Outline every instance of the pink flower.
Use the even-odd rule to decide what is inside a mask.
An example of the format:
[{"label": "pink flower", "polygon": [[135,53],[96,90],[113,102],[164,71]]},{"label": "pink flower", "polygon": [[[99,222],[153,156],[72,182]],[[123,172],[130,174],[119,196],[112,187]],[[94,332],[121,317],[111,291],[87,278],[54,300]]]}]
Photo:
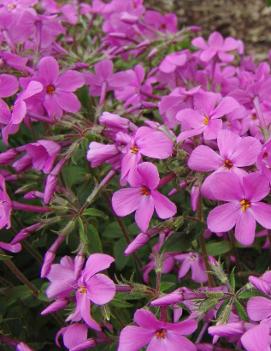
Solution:
[{"label": "pink flower", "polygon": [[243,138],[227,129],[224,129],[218,132],[217,143],[219,151],[219,154],[209,147],[210,146],[201,145],[194,149],[190,156],[188,163],[189,168],[196,171],[202,172],[221,171],[225,171],[229,170],[240,174],[239,168],[254,165],[261,150],[261,143],[255,138],[249,136]]},{"label": "pink flower", "polygon": [[260,277],[253,276],[249,276],[249,281],[254,287],[262,292],[267,295],[271,295],[271,271],[267,271]]},{"label": "pink flower", "polygon": [[271,206],[259,201],[268,195],[270,190],[268,180],[263,176],[258,173],[250,173],[242,178],[233,173],[221,173],[213,174],[210,186],[210,192],[213,198],[220,201],[227,201],[227,203],[216,207],[209,214],[207,220],[208,228],[213,232],[226,232],[230,230],[235,226],[235,237],[242,245],[250,245],[253,243],[255,236],[256,221],[265,228],[271,229]]},{"label": "pink flower", "polygon": [[77,280],[76,303],[76,310],[69,316],[67,320],[78,321],[82,319],[92,328],[96,330],[100,330],[99,324],[91,317],[90,312],[91,302],[92,302],[98,305],[104,305],[113,299],[116,292],[116,288],[114,282],[104,274],[100,274],[99,272],[108,268],[114,260],[114,258],[105,254],[97,254],[99,253],[90,255],[78,281]]},{"label": "pink flower", "polygon": [[62,336],[64,346],[70,351],[78,351],[87,349],[95,346],[96,344],[95,340],[88,338],[88,327],[84,324],[79,323],[75,323],[60,329],[57,334],[56,337],[56,343],[58,347],[62,347],[61,346],[59,342],[59,337]]},{"label": "pink flower", "polygon": [[139,228],[143,231],[147,230],[152,216],[155,209],[159,218],[166,219],[175,215],[176,211],[176,206],[168,198],[157,191],[160,180],[159,174],[157,168],[152,163],[144,162],[138,166],[134,177],[129,182],[132,188],[121,189],[113,194],[112,203],[113,209],[118,216],[125,216],[135,211],[135,220]]},{"label": "pink flower", "polygon": [[190,269],[192,274],[191,277],[195,282],[202,283],[207,281],[207,276],[203,260],[201,256],[197,253],[190,252],[190,253],[181,254],[177,255],[174,256],[176,260],[181,262],[181,263],[178,275],[179,278],[183,278],[189,271]]},{"label": "pink flower", "polygon": [[218,94],[211,92],[202,92],[195,95],[194,100],[194,109],[186,108],[178,112],[176,116],[177,120],[181,121],[182,131],[177,140],[180,142],[190,137],[197,135],[203,134],[205,140],[211,140],[216,139],[219,131],[222,127],[222,122],[221,117],[235,110],[239,105],[236,100],[230,97],[225,97],[221,98],[220,94]]},{"label": "pink flower", "polygon": [[220,33],[214,32],[210,35],[207,43],[202,37],[198,37],[192,40],[192,44],[200,50],[199,56],[202,61],[207,62],[214,58],[217,55],[220,60],[226,62],[230,62],[234,60],[234,56],[230,52],[234,50],[238,50],[239,54],[243,52],[243,44],[240,40],[236,40],[230,36],[224,40]]},{"label": "pink flower", "polygon": [[162,61],[159,66],[159,70],[164,73],[173,73],[178,67],[182,67],[186,63],[187,59],[187,55],[185,53],[181,52],[175,52],[177,53],[172,53],[166,56]]},{"label": "pink flower", "polygon": [[138,164],[141,160],[143,155],[151,158],[158,159],[164,159],[168,158],[172,155],[173,149],[173,142],[166,134],[161,131],[153,129],[149,127],[143,127],[138,128],[133,138],[128,135],[120,132],[117,136],[117,142],[121,143],[122,139],[127,145],[121,149],[123,156],[121,163],[121,180],[130,180],[134,175],[135,170]]},{"label": "pink flower", "polygon": [[150,351],[172,351],[176,350],[191,351],[196,351],[196,346],[184,336],[193,333],[197,327],[196,321],[192,320],[187,320],[176,323],[171,323],[160,321],[149,311],[142,309],[135,311],[134,320],[137,326],[127,326],[121,331],[119,343],[118,351],[136,351],[141,350],[144,346],[148,345],[147,350]]},{"label": "pink flower", "polygon": [[43,172],[47,175],[51,170],[56,158],[61,148],[56,142],[48,140],[38,140],[37,142],[28,144],[16,149],[25,152],[24,156],[15,162],[14,161],[13,166],[16,171],[20,172],[25,169],[32,166],[34,170],[35,169]]},{"label": "pink flower", "polygon": [[0,229],[6,228],[10,228],[11,226],[11,220],[10,220],[12,208],[12,203],[8,195],[6,190],[6,186],[4,177],[0,174]]},{"label": "pink flower", "polygon": [[14,95],[18,89],[18,82],[16,77],[8,74],[0,74],[0,98],[5,98]]},{"label": "pink flower", "polygon": [[39,81],[43,84],[44,88],[43,93],[43,104],[49,116],[52,117],[58,118],[62,116],[64,111],[72,113],[78,112],[80,108],[80,103],[77,97],[73,92],[79,88],[84,85],[84,80],[82,74],[73,70],[69,70],[61,74],[60,75],[58,62],[52,57],[48,56],[41,59],[38,66],[38,73],[37,77]]},{"label": "pink flower", "polygon": [[270,323],[267,323],[263,322],[256,326],[249,329],[241,338],[241,342],[246,351],[270,351]]}]

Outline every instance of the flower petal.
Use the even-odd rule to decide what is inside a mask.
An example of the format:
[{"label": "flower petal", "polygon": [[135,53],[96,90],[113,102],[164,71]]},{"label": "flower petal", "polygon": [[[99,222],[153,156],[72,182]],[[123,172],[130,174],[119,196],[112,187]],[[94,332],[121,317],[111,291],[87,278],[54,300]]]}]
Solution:
[{"label": "flower petal", "polygon": [[265,323],[261,323],[260,325],[253,327],[246,332],[241,338],[241,342],[244,347],[245,347],[246,351],[270,351],[270,346],[269,328],[268,324]]},{"label": "flower petal", "polygon": [[177,211],[176,205],[166,197],[166,196],[155,190],[156,191],[152,191],[152,196],[154,200],[154,203],[155,209],[159,218],[164,219],[170,218],[171,217],[175,215]]},{"label": "flower petal", "polygon": [[208,185],[212,194],[213,198],[223,201],[232,201],[244,199],[244,195],[241,183],[241,180],[239,176],[233,173],[229,172],[220,172],[212,175],[211,178],[211,182],[208,182]]},{"label": "flower petal", "polygon": [[69,112],[74,113],[79,111],[81,106],[80,102],[76,96],[76,95],[70,92],[66,92],[57,90],[55,94],[55,97],[56,101],[61,108],[65,111]]},{"label": "flower petal", "polygon": [[243,177],[243,183],[245,194],[245,198],[252,201],[253,202],[257,202],[261,200],[269,194],[270,189],[268,179],[257,172],[253,172]]},{"label": "flower petal", "polygon": [[115,213],[119,216],[125,216],[135,211],[138,207],[140,203],[142,195],[140,193],[140,189],[138,188],[125,188],[117,191],[113,194],[112,201],[112,206]]},{"label": "flower petal", "polygon": [[140,327],[134,326],[127,326],[122,330],[120,334],[118,351],[137,351],[141,349],[146,345],[149,343],[152,338],[153,334],[153,331],[151,330]]},{"label": "flower petal", "polygon": [[252,244],[255,238],[256,221],[251,211],[249,210],[245,210],[247,211],[241,212],[236,222],[235,232],[235,236],[236,240],[240,242],[242,244],[248,246]]},{"label": "flower petal", "polygon": [[222,159],[221,158],[214,150],[209,147],[204,145],[199,146],[193,150],[188,161],[188,166],[193,170],[199,171],[202,172],[209,172],[218,169],[223,163]]},{"label": "flower petal", "polygon": [[72,70],[67,70],[69,71],[64,72],[57,80],[56,84],[57,88],[68,92],[72,92],[83,86],[85,82],[82,74],[76,71]]},{"label": "flower petal", "polygon": [[107,303],[113,299],[115,295],[116,291],[116,287],[114,283],[110,278],[103,274],[95,274],[95,275],[91,277],[87,282],[86,280],[86,285],[88,292],[87,294],[89,299],[98,305],[103,305]]},{"label": "flower petal", "polygon": [[142,195],[141,198],[139,206],[136,211],[135,215],[135,219],[136,223],[140,229],[144,232],[148,229],[150,220],[151,220],[154,210],[154,201],[152,196],[150,195]]},{"label": "flower petal", "polygon": [[40,61],[38,67],[40,78],[41,78],[47,83],[53,83],[58,76],[59,72],[59,66],[57,61],[51,56],[46,56],[48,57],[43,57]]},{"label": "flower petal", "polygon": [[258,223],[262,226],[267,229],[271,229],[271,205],[260,202],[252,204],[252,208],[254,216],[254,217]]},{"label": "flower petal", "polygon": [[215,207],[209,214],[207,220],[207,224],[210,231],[215,232],[226,232],[233,228],[235,224],[240,213],[240,206],[237,204],[232,203],[228,203]]},{"label": "flower petal", "polygon": [[88,280],[91,277],[98,272],[102,271],[110,267],[110,265],[114,262],[114,258],[112,256],[105,254],[99,253],[95,253],[91,255],[90,255],[86,262],[85,268],[83,272],[84,280]]}]

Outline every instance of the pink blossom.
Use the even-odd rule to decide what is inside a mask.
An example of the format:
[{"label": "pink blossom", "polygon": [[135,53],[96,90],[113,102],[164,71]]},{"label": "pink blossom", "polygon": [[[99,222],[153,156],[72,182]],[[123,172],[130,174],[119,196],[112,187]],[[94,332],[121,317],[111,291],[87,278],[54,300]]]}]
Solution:
[{"label": "pink blossom", "polygon": [[214,58],[217,55],[220,60],[226,62],[230,62],[234,60],[234,56],[230,52],[236,50],[240,53],[244,52],[243,51],[243,44],[240,40],[236,40],[232,37],[228,37],[224,40],[220,33],[214,32],[210,35],[207,43],[202,37],[198,37],[192,40],[192,44],[197,48],[200,49],[200,54],[199,56],[202,61],[207,62]]},{"label": "pink blossom", "polygon": [[83,350],[94,347],[96,343],[94,339],[88,338],[88,327],[84,324],[79,323],[75,323],[60,329],[56,336],[56,343],[58,347],[61,347],[59,340],[60,336],[62,336],[64,346],[70,351],[78,351]]},{"label": "pink blossom", "polygon": [[179,350],[180,348],[185,351],[196,351],[195,345],[184,336],[194,332],[197,326],[197,322],[191,319],[176,323],[171,323],[160,321],[149,311],[142,309],[135,311],[134,320],[137,325],[133,326],[127,326],[122,330],[120,335],[118,351],[138,351],[148,344],[147,351],[158,351]]},{"label": "pink blossom", "polygon": [[53,57],[49,56],[41,59],[38,66],[38,72],[37,79],[42,83],[44,87],[43,94],[43,104],[49,116],[54,118],[58,118],[62,116],[64,111],[74,113],[79,111],[80,107],[80,103],[74,92],[84,84],[84,80],[81,73],[72,70],[68,70],[61,74],[60,75],[58,62]]},{"label": "pink blossom", "polygon": [[4,177],[0,174],[0,229],[6,228],[10,228],[11,226],[11,220],[10,220],[12,208],[12,203],[10,199],[6,189],[6,185]]},{"label": "pink blossom", "polygon": [[135,220],[139,228],[143,231],[147,230],[152,216],[155,209],[159,218],[164,219],[174,216],[176,212],[176,206],[166,197],[159,192],[157,190],[160,180],[159,174],[157,168],[152,163],[144,162],[138,166],[134,178],[129,180],[131,187],[119,190],[113,194],[112,205],[115,212],[118,216],[125,216],[135,211]]},{"label": "pink blossom", "polygon": [[212,140],[217,138],[218,133],[222,127],[222,122],[221,117],[235,110],[239,106],[236,100],[230,97],[221,97],[220,94],[209,92],[202,92],[195,95],[194,100],[194,109],[190,108],[186,108],[180,111],[176,116],[177,120],[181,121],[182,131],[177,140],[180,142],[192,136],[203,134],[205,140]]},{"label": "pink blossom", "polygon": [[212,182],[210,185],[210,192],[215,200],[224,201],[228,203],[215,207],[209,214],[207,220],[208,228],[214,232],[227,232],[235,226],[235,237],[242,245],[250,245],[254,242],[255,235],[256,221],[264,227],[271,230],[271,206],[260,201],[269,194],[270,189],[268,179],[258,173],[251,173],[243,177],[240,177],[233,173],[220,172],[212,176]]},{"label": "pink blossom", "polygon": [[203,260],[201,256],[197,253],[190,252],[190,253],[179,254],[174,256],[176,260],[181,262],[179,271],[178,276],[179,278],[183,278],[189,271],[190,269],[192,274],[191,277],[195,282],[202,283],[207,281],[207,276]]}]

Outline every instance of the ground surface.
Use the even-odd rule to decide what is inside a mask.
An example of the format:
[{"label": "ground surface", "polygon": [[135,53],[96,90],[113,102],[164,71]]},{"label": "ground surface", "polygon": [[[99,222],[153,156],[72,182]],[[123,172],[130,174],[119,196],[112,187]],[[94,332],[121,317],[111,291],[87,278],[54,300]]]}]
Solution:
[{"label": "ground surface", "polygon": [[269,50],[271,50],[271,7],[267,5],[268,0],[145,0],[145,2],[156,8],[175,12],[178,16],[181,25],[200,25],[205,36],[212,31],[217,30],[221,32],[225,35],[230,35],[243,40],[246,45],[246,51],[250,54],[254,54],[257,59],[261,59],[266,58]]}]

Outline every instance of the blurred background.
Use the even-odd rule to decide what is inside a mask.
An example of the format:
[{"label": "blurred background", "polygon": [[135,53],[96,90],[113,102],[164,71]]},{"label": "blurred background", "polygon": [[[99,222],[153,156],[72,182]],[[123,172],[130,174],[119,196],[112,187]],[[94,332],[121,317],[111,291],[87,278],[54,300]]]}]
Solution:
[{"label": "blurred background", "polygon": [[219,31],[226,36],[233,36],[244,41],[247,53],[255,55],[256,59],[262,59],[266,58],[271,47],[271,0],[145,0],[145,3],[150,5],[150,7],[175,12],[178,17],[181,26],[190,25],[199,25],[202,29],[203,35],[207,36],[212,31]]}]

